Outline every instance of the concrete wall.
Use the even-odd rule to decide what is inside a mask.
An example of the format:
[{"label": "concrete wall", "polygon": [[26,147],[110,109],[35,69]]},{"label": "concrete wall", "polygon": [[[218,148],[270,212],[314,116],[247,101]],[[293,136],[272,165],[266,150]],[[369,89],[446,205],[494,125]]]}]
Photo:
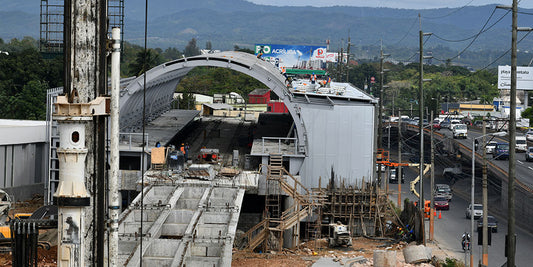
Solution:
[{"label": "concrete wall", "polygon": [[[300,174],[303,184],[308,188],[318,187],[319,180],[321,176],[323,186],[329,181],[332,167],[337,177],[344,179],[346,185],[360,184],[363,178],[367,181],[372,176],[373,170],[374,140],[375,136],[374,105],[358,103],[353,104],[329,106],[322,105],[302,104],[301,112],[305,123],[309,145],[308,155],[303,164]],[[335,182],[339,185],[339,179]]]}]

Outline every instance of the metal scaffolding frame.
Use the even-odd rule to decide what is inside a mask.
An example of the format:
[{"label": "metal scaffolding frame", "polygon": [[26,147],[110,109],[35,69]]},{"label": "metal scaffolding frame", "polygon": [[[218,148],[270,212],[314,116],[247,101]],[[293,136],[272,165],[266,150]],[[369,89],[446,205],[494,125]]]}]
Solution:
[{"label": "metal scaffolding frame", "polygon": [[[64,28],[64,0],[41,0],[40,9],[40,31],[39,48],[41,53],[54,54],[59,54],[63,53],[64,43],[64,38],[63,34]],[[124,0],[108,0],[108,20],[109,22],[108,35],[111,36],[111,30],[113,27],[117,27],[121,28],[121,39],[123,43],[124,37]]]}]

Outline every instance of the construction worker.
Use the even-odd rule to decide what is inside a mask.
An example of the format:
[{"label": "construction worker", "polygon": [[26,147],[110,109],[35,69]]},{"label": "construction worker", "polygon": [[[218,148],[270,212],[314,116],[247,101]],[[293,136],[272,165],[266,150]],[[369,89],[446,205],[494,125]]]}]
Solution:
[{"label": "construction worker", "polygon": [[182,155],[185,155],[185,146],[183,142],[180,147],[180,151],[184,154]]},{"label": "construction worker", "polygon": [[186,143],[184,148],[185,152],[185,159],[187,162],[188,158],[188,155],[190,147],[188,143]]},{"label": "construction worker", "polygon": [[311,84],[315,84],[317,77],[314,72],[313,72],[310,78]]}]

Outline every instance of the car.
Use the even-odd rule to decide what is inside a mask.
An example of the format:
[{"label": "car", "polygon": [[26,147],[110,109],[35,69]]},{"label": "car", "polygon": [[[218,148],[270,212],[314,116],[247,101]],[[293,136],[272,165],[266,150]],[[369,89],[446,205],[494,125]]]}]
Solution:
[{"label": "car", "polygon": [[450,121],[450,125],[449,129],[452,130],[453,130],[456,125],[461,124],[461,121],[456,119],[454,119]]},{"label": "car", "polygon": [[516,136],[515,138],[516,142],[515,149],[516,152],[525,152],[527,149],[527,143],[526,136]]},{"label": "car", "polygon": [[441,125],[439,121],[438,120],[434,120],[432,123],[432,126],[434,130],[439,130],[441,129]]},{"label": "car", "polygon": [[[389,172],[389,183],[398,183],[398,170],[402,167],[398,167],[396,168],[391,168]],[[402,172],[402,176],[401,183],[404,183],[405,181],[405,172]]]},{"label": "car", "polygon": [[528,148],[525,154],[525,160],[528,161],[533,161],[533,147],[528,147]]},{"label": "car", "polygon": [[507,143],[497,143],[492,154],[493,155],[493,159],[498,159],[500,160],[505,159],[509,159],[509,144]]},{"label": "car", "polygon": [[[490,228],[492,232],[497,232],[498,230],[498,222],[496,218],[492,216],[488,215],[487,218],[487,226],[489,230]],[[481,216],[477,221],[477,230],[481,229],[483,226],[483,216]]]},{"label": "car", "polygon": [[441,128],[444,128],[449,129],[450,127],[450,122],[446,121],[444,121],[440,123]]},{"label": "car", "polygon": [[450,188],[447,184],[437,184],[435,187],[435,194],[438,196],[442,196],[446,198],[448,200],[446,201],[451,201],[453,195]]},{"label": "car", "polygon": [[453,128],[452,133],[453,131],[453,138],[462,138],[466,139],[468,134],[468,129],[466,124],[456,124]]},{"label": "car", "polygon": [[446,197],[444,196],[435,196],[434,199],[434,206],[436,210],[449,210],[449,203]]},{"label": "car", "polygon": [[481,128],[483,125],[483,121],[481,120],[477,120],[475,121],[473,126]]},{"label": "car", "polygon": [[466,218],[470,219],[472,217],[472,212],[474,219],[481,218],[479,217],[483,216],[483,205],[481,204],[474,204],[474,206],[473,213],[472,210],[472,204],[470,204],[466,210],[465,213]]},{"label": "car", "polygon": [[493,153],[497,143],[499,142],[496,141],[489,141],[485,147],[486,151],[487,154],[491,154]]},{"label": "car", "polygon": [[527,140],[529,141],[533,141],[533,129],[531,129],[527,131],[525,135]]}]

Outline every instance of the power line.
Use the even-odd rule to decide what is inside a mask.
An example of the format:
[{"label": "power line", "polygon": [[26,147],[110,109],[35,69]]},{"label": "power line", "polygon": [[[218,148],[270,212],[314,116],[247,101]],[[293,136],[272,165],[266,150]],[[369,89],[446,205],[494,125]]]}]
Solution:
[{"label": "power line", "polygon": [[[483,29],[478,33],[466,38],[456,40],[448,39],[441,37],[434,33],[432,34],[437,38],[444,41],[449,42],[461,42],[469,40],[475,38],[481,34],[486,32],[489,30],[501,21],[510,11],[507,11],[506,13],[497,20],[490,26],[485,29]],[[490,22],[490,16],[489,19],[486,23],[488,23],[489,20]],[[494,10],[493,13],[494,15]]]},{"label": "power line", "polygon": [[[484,67],[478,70],[479,71],[487,69],[490,66],[495,63],[500,59],[511,51],[511,48],[509,49],[497,58],[490,63]],[[528,31],[521,39],[517,41],[517,45],[518,44],[524,39],[532,32]]]},{"label": "power line", "polygon": [[393,44],[395,45],[399,44],[401,42],[407,37],[414,26],[418,20],[418,18],[415,18],[413,21],[413,22],[406,33],[400,40]]}]

